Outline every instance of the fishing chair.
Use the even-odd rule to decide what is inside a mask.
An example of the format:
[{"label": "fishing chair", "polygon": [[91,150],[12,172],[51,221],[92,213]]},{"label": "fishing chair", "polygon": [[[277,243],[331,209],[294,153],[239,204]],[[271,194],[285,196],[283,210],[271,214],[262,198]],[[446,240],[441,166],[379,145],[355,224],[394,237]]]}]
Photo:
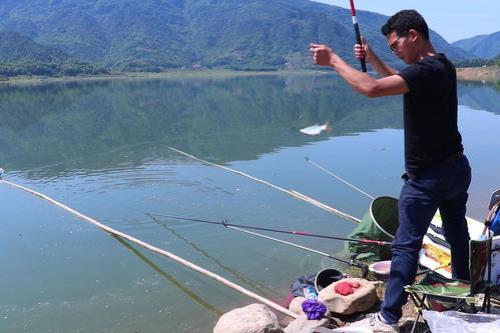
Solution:
[{"label": "fishing chair", "polygon": [[424,310],[432,310],[439,311],[452,310],[476,313],[475,300],[475,295],[485,293],[481,311],[489,310],[492,287],[490,282],[484,280],[485,273],[490,256],[492,239],[490,238],[483,240],[471,240],[469,244],[470,258],[469,264],[471,280],[467,281],[454,279],[448,279],[433,271],[428,272],[420,281],[412,285],[405,287],[405,291],[408,292],[411,299],[415,305],[417,311],[417,315],[411,331],[413,333]]}]

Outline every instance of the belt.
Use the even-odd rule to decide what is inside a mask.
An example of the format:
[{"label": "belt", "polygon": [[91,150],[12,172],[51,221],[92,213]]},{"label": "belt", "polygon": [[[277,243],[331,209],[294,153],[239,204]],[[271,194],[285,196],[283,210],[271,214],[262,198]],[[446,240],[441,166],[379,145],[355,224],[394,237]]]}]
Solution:
[{"label": "belt", "polygon": [[[445,162],[448,163],[456,161],[463,157],[463,151],[462,153],[461,151],[451,155],[442,161],[441,163]],[[417,171],[407,171],[400,177],[406,182],[410,179],[414,179],[417,175]]]}]

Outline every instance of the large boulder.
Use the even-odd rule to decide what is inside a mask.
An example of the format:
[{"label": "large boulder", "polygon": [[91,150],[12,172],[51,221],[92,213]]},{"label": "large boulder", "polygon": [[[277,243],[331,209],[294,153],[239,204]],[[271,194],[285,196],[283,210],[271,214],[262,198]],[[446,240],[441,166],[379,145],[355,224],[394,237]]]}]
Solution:
[{"label": "large boulder", "polygon": [[261,304],[252,304],[245,307],[235,309],[222,315],[219,319],[213,330],[213,333],[283,333],[283,331],[279,324],[277,316],[267,307]]},{"label": "large boulder", "polygon": [[[318,300],[325,304],[332,313],[346,315],[353,314],[359,312],[363,312],[373,307],[379,300],[377,295],[375,286],[369,281],[359,278],[346,278],[333,283],[320,291],[318,296]],[[352,288],[352,293],[344,296],[336,291],[336,286],[341,283],[348,283],[357,286],[356,288]]]}]

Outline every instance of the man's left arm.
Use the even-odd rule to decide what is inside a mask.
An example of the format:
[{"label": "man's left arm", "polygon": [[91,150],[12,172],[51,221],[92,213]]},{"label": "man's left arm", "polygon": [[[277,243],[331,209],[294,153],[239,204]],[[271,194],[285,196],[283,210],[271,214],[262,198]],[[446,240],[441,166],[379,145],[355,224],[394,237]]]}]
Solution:
[{"label": "man's left arm", "polygon": [[371,98],[376,97],[396,95],[403,94],[409,92],[408,86],[405,80],[399,75],[392,75],[379,79],[375,79],[366,73],[364,73],[355,69],[348,64],[330,49],[324,45],[311,44],[310,49],[316,64],[323,66],[330,66],[343,77],[352,88],[362,94]]}]

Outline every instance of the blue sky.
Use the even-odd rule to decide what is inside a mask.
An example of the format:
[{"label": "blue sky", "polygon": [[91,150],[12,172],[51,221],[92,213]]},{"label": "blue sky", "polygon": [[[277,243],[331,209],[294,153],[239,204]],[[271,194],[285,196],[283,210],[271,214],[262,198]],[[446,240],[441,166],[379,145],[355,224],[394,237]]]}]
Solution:
[{"label": "blue sky", "polygon": [[[358,10],[366,10],[387,15],[391,15],[402,9],[415,9],[423,15],[427,22],[430,28],[437,32],[449,42],[453,42],[457,40],[471,37],[482,34],[489,34],[495,32],[500,31],[500,0],[435,0],[431,1],[427,0],[420,1],[396,0],[355,0],[355,5]],[[349,8],[349,0],[313,0],[315,1],[343,7]]]}]

